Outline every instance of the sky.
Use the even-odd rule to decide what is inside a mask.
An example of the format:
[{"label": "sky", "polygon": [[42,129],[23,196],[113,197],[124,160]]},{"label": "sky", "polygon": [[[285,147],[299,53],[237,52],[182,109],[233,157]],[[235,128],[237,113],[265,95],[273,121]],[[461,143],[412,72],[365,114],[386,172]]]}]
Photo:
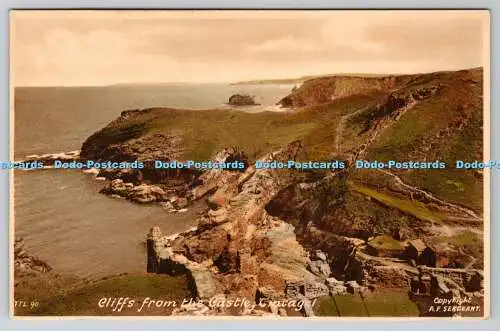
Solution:
[{"label": "sky", "polygon": [[13,11],[10,16],[11,30],[11,78],[14,86],[75,86],[106,85],[119,83],[214,82],[231,82],[256,79],[292,78],[307,75],[346,73],[413,73],[461,69],[489,65],[489,16],[487,11],[373,11],[185,11]]}]

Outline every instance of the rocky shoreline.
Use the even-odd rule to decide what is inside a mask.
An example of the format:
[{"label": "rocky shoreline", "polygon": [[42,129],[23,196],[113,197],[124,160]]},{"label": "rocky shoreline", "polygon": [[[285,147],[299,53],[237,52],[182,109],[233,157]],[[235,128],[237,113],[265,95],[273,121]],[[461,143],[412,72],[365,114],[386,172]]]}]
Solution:
[{"label": "rocky shoreline", "polygon": [[[172,315],[199,315],[208,316],[233,314],[234,310],[211,307],[210,300],[229,300],[241,297],[254,303],[262,302],[264,306],[243,307],[237,314],[252,316],[286,316],[291,312],[276,306],[274,302],[300,302],[300,315],[314,316],[314,305],[317,299],[327,296],[353,295],[376,291],[380,288],[396,288],[407,291],[415,301],[430,296],[483,299],[483,276],[482,270],[468,269],[433,268],[411,265],[404,260],[380,258],[366,253],[370,240],[339,235],[329,251],[322,251],[323,246],[309,243],[322,237],[321,230],[310,225],[305,235],[300,229],[300,243],[297,237],[297,229],[287,221],[268,213],[269,206],[289,184],[289,176],[275,169],[256,169],[251,166],[242,171],[231,171],[213,169],[202,172],[197,176],[187,176],[181,172],[175,172],[176,186],[172,186],[171,172],[157,183],[144,179],[143,170],[111,170],[92,171],[93,175],[109,182],[100,192],[114,197],[125,198],[137,203],[158,203],[169,212],[184,212],[189,205],[198,199],[205,199],[209,208],[198,217],[198,226],[183,233],[163,236],[159,227],[152,228],[147,235],[147,271],[151,273],[186,274],[190,280],[193,297],[198,301],[195,306],[173,310]],[[14,241],[14,261],[16,278],[50,272],[52,268],[43,261],[27,254],[21,238]],[[302,142],[296,141],[277,151],[266,155],[259,160],[265,162],[293,160],[303,148]],[[31,161],[78,160],[79,154],[72,152],[29,157]],[[246,157],[234,148],[227,148],[214,155],[214,162],[242,159],[246,161]],[[343,176],[344,171],[338,171],[322,179],[327,182]],[[318,187],[319,183],[303,186],[309,189]]]},{"label": "rocky shoreline", "polygon": [[35,256],[30,255],[27,251],[25,247],[24,239],[22,238],[16,238],[14,242],[14,269],[15,279],[14,283],[16,284],[18,279],[24,276],[35,276],[44,273],[50,272],[53,268],[44,261]]},{"label": "rocky shoreline", "polygon": [[[204,299],[226,294],[233,297],[242,297],[253,301],[258,294],[268,299],[306,300],[306,308],[314,298],[328,294],[328,288],[320,278],[307,269],[310,262],[306,252],[296,240],[293,226],[269,215],[265,212],[264,207],[280,187],[273,171],[249,167],[245,172],[236,174],[231,172],[212,170],[202,175],[202,185],[192,192],[192,196],[201,197],[203,192],[214,191],[212,209],[200,216],[197,229],[171,237],[162,237],[159,228],[153,228],[148,237],[148,271],[172,273],[187,272],[193,280],[196,298]],[[301,144],[293,143],[283,150],[267,155],[263,160],[274,160],[294,158]],[[307,287],[307,292],[303,295],[300,288]],[[311,316],[313,312],[306,309],[305,314]],[[259,312],[245,311],[250,315]],[[329,268],[321,266],[322,270]]]},{"label": "rocky shoreline", "polygon": [[[156,169],[154,161],[167,162],[184,159],[187,152],[192,152],[183,135],[171,128],[171,118],[183,119],[181,110],[153,109],[122,111],[121,116],[85,140],[80,153],[32,156],[33,161],[50,161],[62,159],[126,162],[136,161],[145,164],[142,169],[116,169],[86,170],[107,183],[100,193],[142,204],[158,203],[168,212],[185,212],[195,201],[206,200],[207,208],[198,215],[196,228],[174,235],[164,235],[159,227],[152,227],[147,234],[147,273],[187,275],[196,305],[190,308],[174,310],[173,315],[212,315],[287,316],[295,313],[275,303],[282,302],[302,303],[296,312],[303,316],[314,316],[317,300],[339,296],[374,296],[387,290],[396,290],[418,303],[421,316],[460,316],[461,312],[428,313],[434,297],[471,301],[481,306],[485,294],[482,253],[482,243],[476,245],[482,232],[482,216],[473,210],[430,193],[401,179],[400,172],[377,171],[361,177],[352,166],[353,159],[367,151],[385,131],[420,106],[446,92],[447,86],[434,82],[444,75],[440,73],[429,77],[399,76],[367,79],[342,77],[308,81],[279,103],[287,107],[311,107],[283,118],[273,117],[261,122],[266,124],[289,123],[292,115],[298,115],[300,125],[311,119],[303,115],[308,111],[319,117],[321,134],[298,140],[286,130],[276,137],[280,148],[267,142],[249,156],[249,149],[211,144],[198,137],[187,135],[197,152],[211,150],[213,162],[241,162],[246,166],[236,170]],[[297,160],[326,144],[328,157],[344,160],[347,168],[330,171],[291,171],[284,169],[255,169],[249,159],[265,162]],[[254,304],[237,309],[213,308],[209,303],[215,298],[222,301],[242,299]],[[337,127],[323,128],[324,119],[334,111],[322,106],[330,102],[340,102],[342,110],[328,124],[337,123]],[[436,135],[430,148],[424,138],[419,140],[426,152],[447,140]],[[467,123],[452,120],[446,138],[457,130],[460,134]],[[351,112],[343,112],[343,102],[370,103]],[[355,147],[340,148],[347,132],[352,132]],[[244,121],[230,112],[220,115],[225,122]],[[461,81],[453,75],[447,82]],[[311,139],[319,144],[311,148]],[[163,131],[157,128],[163,123]]]},{"label": "rocky shoreline", "polygon": [[[330,295],[349,295],[375,291],[381,288],[395,288],[410,293],[412,297],[440,296],[454,298],[483,298],[483,274],[481,270],[422,267],[409,264],[406,259],[386,259],[366,254],[368,240],[338,236],[336,249],[332,251],[333,256],[320,250],[307,250],[298,242],[294,226],[267,213],[265,208],[283,186],[278,171],[248,167],[244,173],[210,170],[200,177],[201,184],[192,190],[191,197],[201,198],[207,192],[212,192],[209,198],[211,209],[199,217],[197,228],[172,236],[162,236],[159,227],[152,228],[148,234],[148,272],[175,274],[188,274],[192,283],[193,295],[203,302],[215,296],[222,296],[226,298],[245,298],[253,301],[257,298],[269,301],[280,300],[284,301],[303,300],[305,304],[301,311],[304,316],[313,316],[312,303],[315,299]],[[262,160],[269,161],[293,158],[302,147],[300,142],[295,142],[283,149],[265,156]],[[266,311],[242,310],[240,315],[284,315],[279,310],[270,308]],[[228,313],[209,310],[200,303],[207,315]],[[227,156],[228,151],[222,151],[217,157]],[[311,227],[310,232],[319,231]],[[339,172],[333,176],[342,176]]]}]

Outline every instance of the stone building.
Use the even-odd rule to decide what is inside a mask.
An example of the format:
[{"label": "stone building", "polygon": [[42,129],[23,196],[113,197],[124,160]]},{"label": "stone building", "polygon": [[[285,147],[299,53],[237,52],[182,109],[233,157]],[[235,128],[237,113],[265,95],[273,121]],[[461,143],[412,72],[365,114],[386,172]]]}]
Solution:
[{"label": "stone building", "polygon": [[426,245],[421,239],[416,239],[409,242],[405,250],[404,255],[405,258],[411,261],[412,259],[418,265],[424,265],[430,267],[436,267],[437,256],[435,249],[431,247]]}]

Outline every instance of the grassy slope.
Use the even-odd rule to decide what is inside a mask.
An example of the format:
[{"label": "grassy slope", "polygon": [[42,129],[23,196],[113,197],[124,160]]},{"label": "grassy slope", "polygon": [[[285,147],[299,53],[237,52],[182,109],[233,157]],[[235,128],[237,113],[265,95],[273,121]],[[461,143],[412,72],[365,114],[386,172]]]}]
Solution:
[{"label": "grassy slope", "polygon": [[412,200],[399,198],[370,188],[362,185],[352,184],[351,186],[353,190],[363,194],[370,197],[391,208],[397,209],[407,214],[414,216],[419,219],[426,221],[433,222],[441,222],[446,216],[437,212],[429,210],[424,204]]},{"label": "grassy slope", "polygon": [[[55,280],[52,275],[43,275],[39,277],[34,277],[15,288],[15,300],[38,301],[38,306],[34,308],[16,308],[16,315],[57,316],[89,316],[112,315],[169,315],[172,309],[151,307],[140,312],[137,312],[143,299],[147,297],[158,300],[175,300],[179,302],[190,297],[187,280],[183,277],[174,277],[166,275],[148,274],[139,274],[135,275],[125,275],[115,276],[92,282],[76,282],[59,275]],[[105,297],[128,297],[136,301],[132,308],[125,309],[120,312],[114,312],[110,309],[98,307],[98,300]]]},{"label": "grassy slope", "polygon": [[405,246],[403,242],[396,240],[391,236],[387,235],[382,235],[376,237],[369,241],[370,246],[371,246],[377,249],[383,250],[387,250],[396,251],[404,249]]},{"label": "grassy slope", "polygon": [[[360,111],[358,116],[348,122],[343,130],[342,149],[346,150],[362,143],[367,137],[362,131],[364,121],[388,92],[366,92],[366,84],[362,86],[362,94],[356,94],[291,112],[265,112],[253,114],[232,110],[212,110],[192,111],[175,109],[157,108],[136,114],[124,121],[116,121],[100,132],[99,149],[110,143],[117,143],[149,133],[161,132],[181,135],[187,149],[183,157],[187,159],[208,160],[216,151],[229,146],[239,147],[249,155],[251,161],[296,139],[303,139],[306,149],[298,158],[304,160],[324,160],[335,156],[336,129],[342,116]],[[398,91],[403,93],[419,88],[440,85],[441,89],[437,94],[419,103],[383,132],[369,148],[367,158],[385,160],[440,160],[448,162],[448,168],[443,170],[412,171],[399,173],[407,182],[423,188],[446,200],[465,205],[479,211],[482,209],[482,182],[475,177],[473,171],[452,169],[455,159],[474,160],[482,154],[482,126],[481,71],[476,69],[462,72],[450,72],[402,77],[398,84],[406,84]],[[375,194],[366,187],[360,191],[382,202],[426,220],[441,220],[440,215],[429,214],[424,207],[415,204],[411,201],[398,201],[392,197]],[[451,127],[451,136],[437,143],[430,143],[439,131]],[[365,171],[363,183],[378,183],[376,175]],[[468,115],[465,126],[459,131],[454,125]],[[318,78],[318,85],[323,86],[330,78]],[[356,181],[360,170],[350,176]],[[313,84],[309,80],[308,89],[314,88]],[[295,93],[305,93],[299,88]],[[431,146],[429,150],[424,152],[424,148]]]},{"label": "grassy slope", "polygon": [[[428,170],[407,172],[402,175],[406,181],[429,191],[447,200],[467,206],[481,212],[482,208],[482,182],[475,177],[473,171],[454,169],[456,160],[474,161],[482,159],[483,127],[482,116],[482,84],[469,82],[481,80],[481,71],[474,71],[469,74],[454,73],[437,75],[414,85],[410,88],[443,84],[443,89],[434,96],[410,109],[402,118],[387,129],[368,150],[368,159],[375,160],[424,160],[432,161],[439,160],[447,163],[447,168],[442,170]],[[451,128],[453,133],[449,138],[430,143],[442,129]],[[462,120],[466,123],[460,131],[456,126]],[[423,152],[424,146],[430,150]],[[470,119],[464,120],[467,115]]]},{"label": "grassy slope", "polygon": [[362,297],[358,294],[328,297],[320,298],[314,308],[315,312],[318,316],[332,316],[355,317],[382,316],[389,317],[402,317],[419,316],[419,311],[417,305],[410,300],[407,292],[389,291],[374,293],[367,293]]},{"label": "grassy slope", "polygon": [[271,112],[249,113],[233,110],[201,110],[197,111],[163,108],[154,108],[131,116],[123,121],[115,121],[99,132],[93,135],[90,139],[100,150],[110,144],[120,143],[150,133],[166,133],[180,135],[183,139],[183,144],[187,149],[183,157],[187,159],[203,160],[210,159],[216,151],[229,146],[236,146],[245,151],[252,160],[266,153],[280,148],[284,145],[296,139],[304,139],[307,146],[307,153],[302,157],[312,159],[328,158],[335,149],[332,142],[339,117],[364,105],[371,100],[370,96],[352,96],[329,104],[316,106],[291,112]]}]

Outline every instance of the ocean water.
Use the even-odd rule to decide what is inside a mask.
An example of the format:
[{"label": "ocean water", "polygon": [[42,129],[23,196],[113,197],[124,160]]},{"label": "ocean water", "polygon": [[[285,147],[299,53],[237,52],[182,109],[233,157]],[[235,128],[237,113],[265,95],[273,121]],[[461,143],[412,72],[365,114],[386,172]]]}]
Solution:
[{"label": "ocean water", "polygon": [[[16,171],[14,178],[14,227],[16,235],[24,237],[29,253],[35,255],[48,262],[59,273],[91,278],[120,273],[144,271],[146,266],[145,236],[150,226],[159,225],[165,234],[183,231],[195,225],[198,212],[204,207],[200,202],[184,213],[178,214],[168,214],[158,205],[143,206],[120,199],[115,199],[98,193],[103,183],[80,171],[47,169],[33,171]],[[14,156],[17,161],[31,154],[39,154],[78,150],[87,137],[117,117],[124,109],[138,109],[159,106],[198,109],[226,108],[225,102],[233,93],[247,93],[253,95],[260,106],[245,107],[240,110],[254,112],[275,109],[275,103],[290,92],[292,85],[168,84],[157,85],[119,85],[104,87],[22,87],[15,90]]]}]

